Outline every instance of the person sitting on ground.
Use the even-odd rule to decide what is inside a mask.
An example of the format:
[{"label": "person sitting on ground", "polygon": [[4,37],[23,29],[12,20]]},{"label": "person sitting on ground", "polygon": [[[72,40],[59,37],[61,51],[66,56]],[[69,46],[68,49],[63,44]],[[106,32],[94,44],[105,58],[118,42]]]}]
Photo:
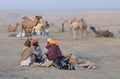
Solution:
[{"label": "person sitting on ground", "polygon": [[38,39],[34,39],[33,41],[32,39],[32,46],[33,46],[35,51],[34,52],[35,58],[35,62],[39,62],[39,63],[43,62],[44,59],[42,54],[42,50],[38,42]]},{"label": "person sitting on ground", "polygon": [[53,61],[53,66],[59,69],[70,70],[74,70],[74,67],[72,65],[71,66],[69,62],[65,60],[65,56],[62,55],[61,48],[60,50],[58,43],[57,45],[57,41],[50,38],[48,38],[47,41],[47,46],[46,47],[48,50],[46,54],[46,55],[50,61]]},{"label": "person sitting on ground", "polygon": [[48,50],[46,56],[47,54],[48,59],[53,61],[53,65],[55,66],[59,66],[58,65],[61,60],[63,56],[64,57],[62,54],[61,49],[60,50],[58,43],[57,45],[57,41],[52,39],[48,39],[47,42],[47,46],[46,47]]},{"label": "person sitting on ground", "polygon": [[20,65],[23,66],[30,66],[33,62],[35,59],[33,55],[33,49],[31,47],[31,42],[28,38],[28,40],[26,40],[24,44],[25,46],[23,49],[23,50],[21,54],[21,58]]}]

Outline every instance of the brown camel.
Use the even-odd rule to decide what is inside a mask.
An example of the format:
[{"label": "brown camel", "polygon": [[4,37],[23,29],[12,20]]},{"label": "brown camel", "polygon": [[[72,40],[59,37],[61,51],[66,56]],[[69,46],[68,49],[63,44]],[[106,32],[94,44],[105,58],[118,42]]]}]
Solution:
[{"label": "brown camel", "polygon": [[73,18],[70,22],[70,29],[73,33],[74,37],[74,39],[77,39],[77,32],[80,31],[81,33],[81,37],[82,39],[87,37],[86,28],[87,30],[87,25],[85,21],[84,21],[82,17],[80,20],[78,20],[75,18]]},{"label": "brown camel", "polygon": [[90,25],[90,29],[94,32],[96,37],[114,37],[114,34],[108,30],[102,30],[96,31],[95,27],[91,26]]},{"label": "brown camel", "polygon": [[42,18],[41,16],[35,16],[35,18],[33,19],[31,19],[26,16],[21,19],[23,19],[21,33],[21,41],[22,39],[22,31],[24,30],[28,39],[29,39],[29,36],[32,40],[32,31],[33,27],[37,25]]},{"label": "brown camel", "polygon": [[19,25],[19,23],[16,23],[16,26],[9,25],[8,30],[8,32],[15,32],[17,29]]},{"label": "brown camel", "polygon": [[11,37],[15,37],[17,33],[16,32],[17,29],[19,25],[19,23],[16,23],[16,26],[9,25],[8,30],[8,36]]}]

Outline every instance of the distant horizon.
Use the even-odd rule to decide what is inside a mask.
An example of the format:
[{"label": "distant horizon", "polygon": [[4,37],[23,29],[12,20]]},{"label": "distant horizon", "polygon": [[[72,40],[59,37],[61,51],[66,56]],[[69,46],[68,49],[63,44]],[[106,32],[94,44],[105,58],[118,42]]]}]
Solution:
[{"label": "distant horizon", "polygon": [[39,9],[0,9],[0,11],[26,11],[30,12],[34,11],[45,12],[69,12],[78,11],[76,12],[85,11],[120,11],[120,8],[115,9],[115,8],[108,9],[104,9],[100,8],[101,9],[74,9],[68,10],[64,9],[58,10],[51,10],[47,9],[49,10],[43,9],[45,10],[41,9],[43,10]]}]

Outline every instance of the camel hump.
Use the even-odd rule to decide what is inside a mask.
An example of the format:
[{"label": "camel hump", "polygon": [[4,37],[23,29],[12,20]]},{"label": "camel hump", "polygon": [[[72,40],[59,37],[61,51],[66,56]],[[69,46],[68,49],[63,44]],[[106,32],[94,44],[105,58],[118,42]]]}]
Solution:
[{"label": "camel hump", "polygon": [[77,21],[78,20],[74,17],[71,21],[70,24],[72,24],[72,23]]},{"label": "camel hump", "polygon": [[71,20],[76,20],[76,17],[75,17]]}]

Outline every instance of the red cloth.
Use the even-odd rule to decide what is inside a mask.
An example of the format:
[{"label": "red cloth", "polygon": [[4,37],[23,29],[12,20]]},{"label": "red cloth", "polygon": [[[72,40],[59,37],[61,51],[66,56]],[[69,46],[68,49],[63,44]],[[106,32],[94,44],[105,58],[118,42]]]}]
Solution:
[{"label": "red cloth", "polygon": [[37,41],[36,39],[32,41],[32,44],[33,46],[38,45],[38,39]]},{"label": "red cloth", "polygon": [[62,53],[58,45],[50,45],[48,48],[48,59],[50,60],[54,60],[52,61],[57,62],[58,61],[58,57],[62,56]]}]

